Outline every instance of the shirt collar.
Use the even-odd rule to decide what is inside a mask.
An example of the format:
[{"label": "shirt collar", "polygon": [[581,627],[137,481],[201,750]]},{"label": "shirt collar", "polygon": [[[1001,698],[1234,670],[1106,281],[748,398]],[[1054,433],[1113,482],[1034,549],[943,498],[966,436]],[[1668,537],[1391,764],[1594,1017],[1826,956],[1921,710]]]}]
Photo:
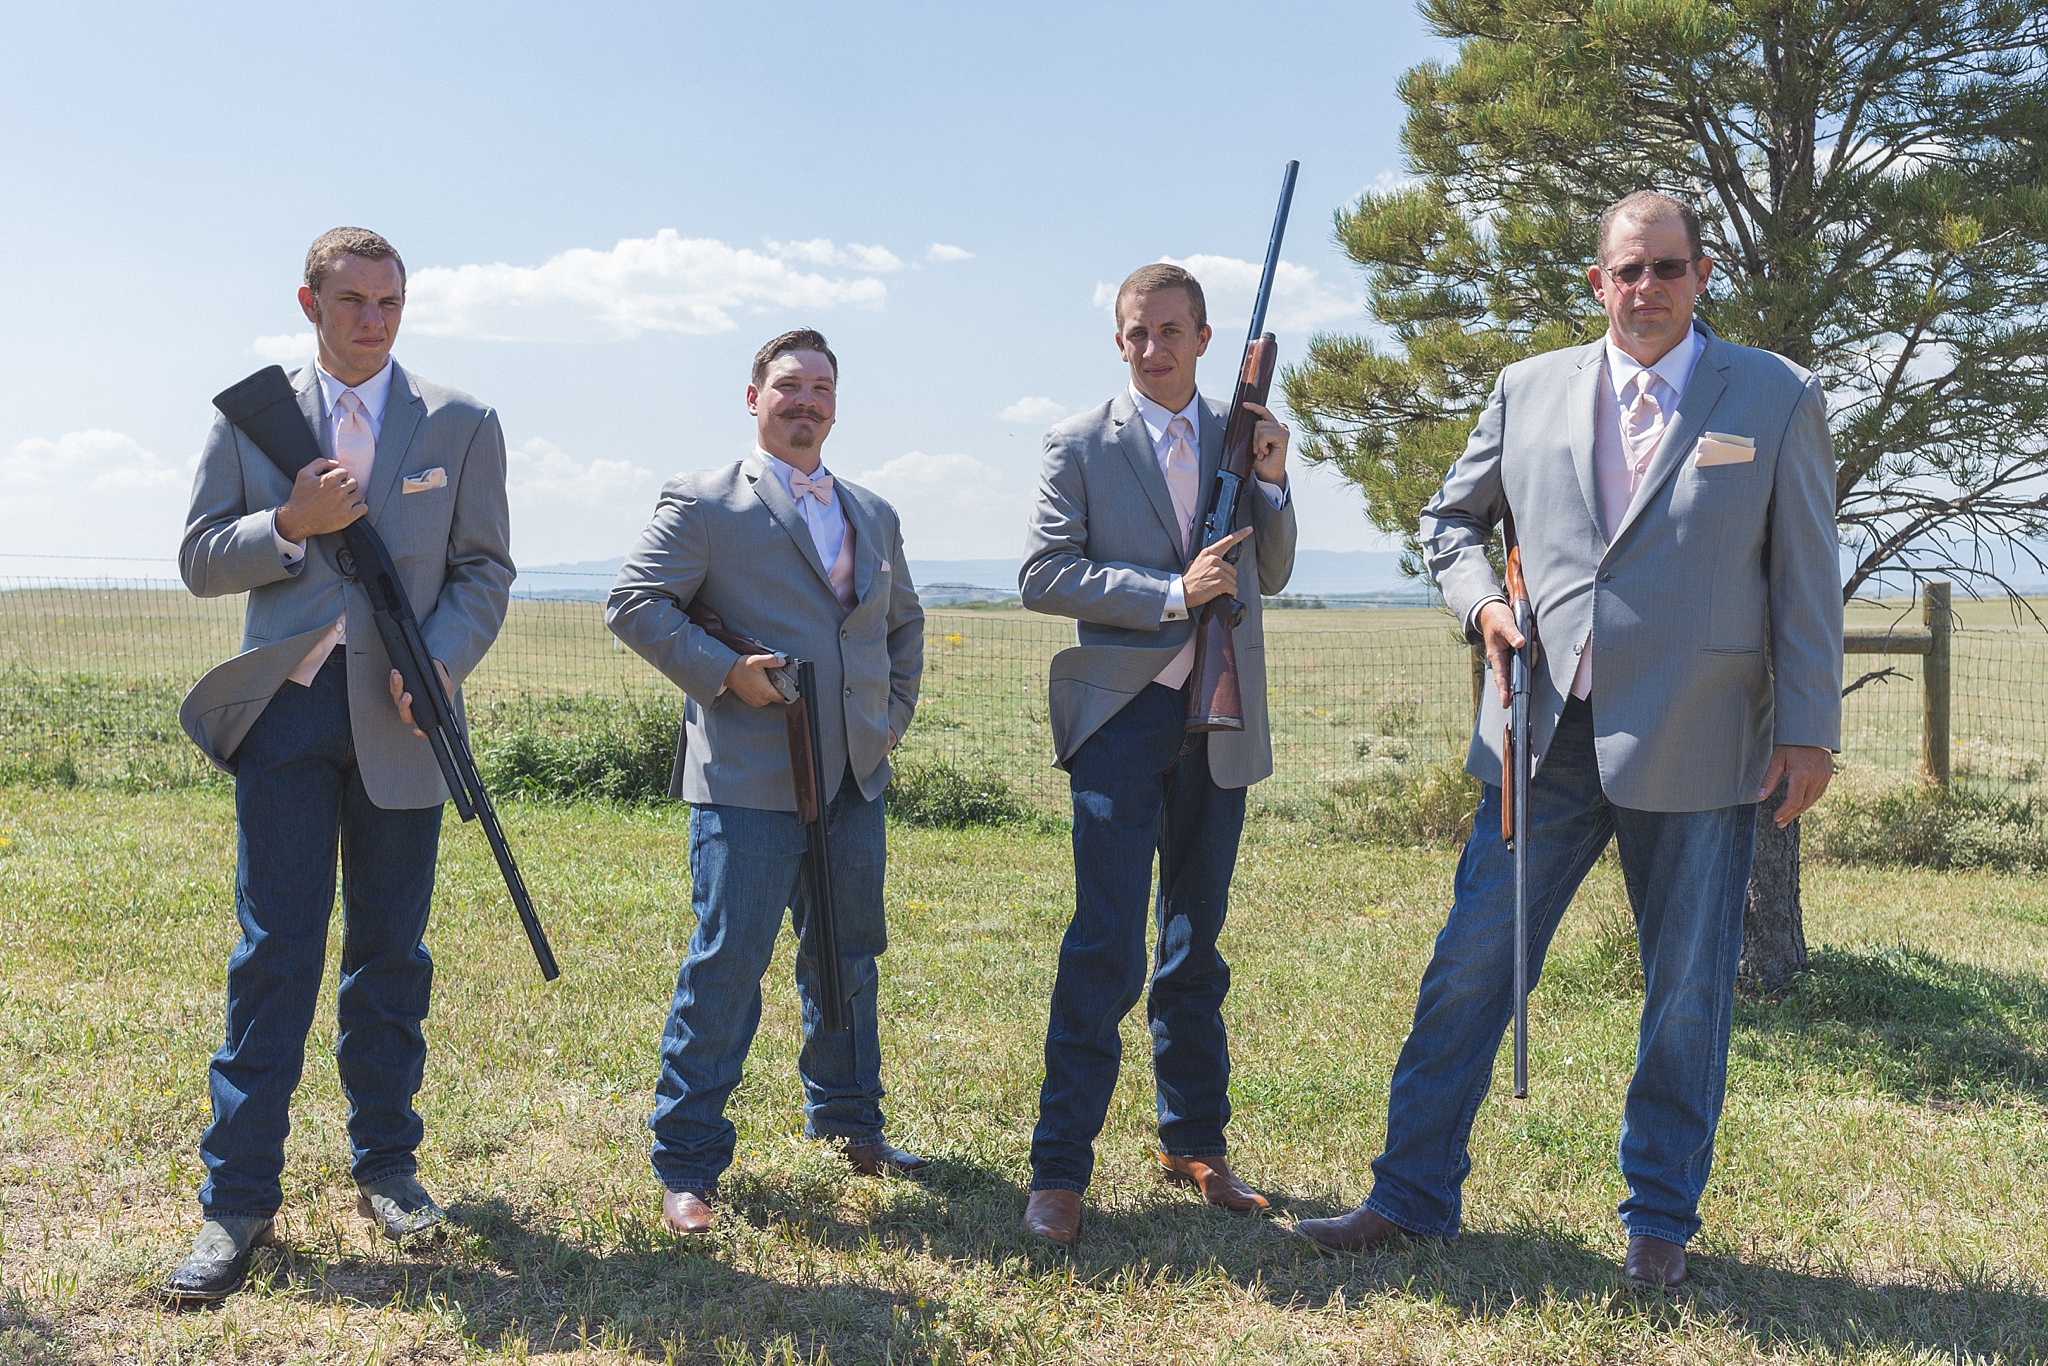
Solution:
[{"label": "shirt collar", "polygon": [[1617,403],[1637,373],[1647,368],[1681,399],[1704,346],[1703,338],[1698,328],[1689,328],[1684,338],[1653,365],[1646,368],[1617,346],[1610,332],[1605,340],[1606,360]]},{"label": "shirt collar", "polygon": [[1156,449],[1163,441],[1167,429],[1175,417],[1186,417],[1199,445],[1201,397],[1198,390],[1182,410],[1173,412],[1143,394],[1132,384],[1129,391]]},{"label": "shirt collar", "polygon": [[[764,461],[788,494],[794,499],[791,480],[798,471],[792,466],[764,450],[757,445],[755,449],[757,455]],[[821,462],[818,469],[812,473],[830,475],[829,470]]]},{"label": "shirt collar", "polygon": [[327,411],[331,415],[335,410],[341,395],[352,388],[364,406],[369,420],[372,424],[379,424],[387,404],[393,376],[393,363],[388,356],[385,365],[371,378],[355,386],[346,386],[315,360],[315,370],[320,382]]}]

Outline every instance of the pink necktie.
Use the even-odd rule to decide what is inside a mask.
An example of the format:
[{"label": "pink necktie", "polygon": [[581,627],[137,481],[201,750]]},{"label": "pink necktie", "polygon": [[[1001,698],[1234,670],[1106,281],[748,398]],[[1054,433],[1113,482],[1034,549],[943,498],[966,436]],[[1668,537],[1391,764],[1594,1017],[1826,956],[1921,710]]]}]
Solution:
[{"label": "pink necktie", "polygon": [[[1650,390],[1654,372],[1641,369],[1629,381],[1636,394],[1622,415],[1621,433],[1628,472],[1631,501],[1639,491],[1649,465],[1657,450],[1665,431],[1665,415],[1658,400]],[[1589,647],[1583,652],[1570,690],[1573,696],[1584,699],[1591,694],[1591,651]]]},{"label": "pink necktie", "polygon": [[367,496],[375,455],[375,437],[371,429],[363,402],[353,390],[343,391],[336,405],[340,415],[334,438],[334,457],[356,482]]},{"label": "pink necktie", "polygon": [[1632,382],[1637,387],[1637,394],[1627,410],[1622,428],[1624,443],[1627,449],[1631,497],[1638,491],[1648,466],[1657,449],[1664,431],[1665,417],[1660,404],[1651,390],[1653,371],[1638,371]]},{"label": "pink necktie", "polygon": [[[333,457],[355,481],[359,490],[367,497],[375,455],[375,436],[371,429],[364,404],[354,390],[344,390],[335,405],[338,416],[333,439]],[[313,648],[289,677],[301,686],[310,686],[330,653],[336,646],[346,643],[345,614]]]},{"label": "pink necktie", "polygon": [[1193,450],[1191,425],[1186,418],[1177,416],[1170,422],[1165,438],[1165,476],[1179,525],[1181,547],[1184,553],[1193,553],[1190,545],[1199,477],[1198,463]]},{"label": "pink necktie", "polygon": [[790,483],[793,497],[799,501],[808,495],[824,507],[832,506],[834,498],[834,478],[828,473],[821,472],[814,476],[799,471],[792,474]]}]

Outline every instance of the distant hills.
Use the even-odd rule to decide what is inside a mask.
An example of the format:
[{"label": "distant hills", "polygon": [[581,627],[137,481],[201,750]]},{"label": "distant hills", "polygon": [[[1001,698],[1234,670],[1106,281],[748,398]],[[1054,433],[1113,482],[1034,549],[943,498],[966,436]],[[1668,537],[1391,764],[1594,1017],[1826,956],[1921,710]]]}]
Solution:
[{"label": "distant hills", "polygon": [[[1396,552],[1304,550],[1297,551],[1294,573],[1286,589],[1287,595],[1398,604],[1430,601],[1434,595],[1426,584],[1401,576]],[[912,560],[911,573],[927,601],[939,606],[949,602],[1002,600],[1016,595],[1018,559],[941,560]],[[602,600],[624,562],[620,557],[607,560],[534,566],[521,569],[514,589],[517,596]]]}]

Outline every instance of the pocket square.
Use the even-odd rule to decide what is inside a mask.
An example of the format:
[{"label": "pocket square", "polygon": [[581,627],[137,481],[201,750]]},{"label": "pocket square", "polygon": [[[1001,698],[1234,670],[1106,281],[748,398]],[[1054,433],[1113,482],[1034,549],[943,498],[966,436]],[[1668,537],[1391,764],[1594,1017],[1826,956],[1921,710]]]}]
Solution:
[{"label": "pocket square", "polygon": [[1708,432],[1701,436],[1693,463],[1696,468],[1749,462],[1755,459],[1755,444],[1753,439],[1743,436]]},{"label": "pocket square", "polygon": [[404,477],[402,485],[402,493],[409,494],[429,491],[446,487],[445,467],[435,467]]}]

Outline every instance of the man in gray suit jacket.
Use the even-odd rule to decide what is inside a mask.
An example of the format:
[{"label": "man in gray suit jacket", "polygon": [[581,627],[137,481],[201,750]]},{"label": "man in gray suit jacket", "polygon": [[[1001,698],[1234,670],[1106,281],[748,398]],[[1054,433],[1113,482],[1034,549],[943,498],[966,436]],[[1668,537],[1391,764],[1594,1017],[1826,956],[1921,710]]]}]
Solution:
[{"label": "man in gray suit jacket", "polygon": [[1328,1249],[1358,1249],[1404,1233],[1447,1238],[1459,1230],[1467,1135],[1512,1009],[1512,861],[1499,832],[1508,655],[1522,643],[1484,549],[1497,523],[1512,513],[1542,652],[1534,678],[1528,932],[1533,973],[1579,883],[1612,836],[1637,914],[1646,998],[1620,1142],[1628,1275],[1642,1284],[1681,1284],[1720,1113],[1757,802],[1786,785],[1775,819],[1786,826],[1826,790],[1839,741],[1842,608],[1833,517],[1834,468],[1820,383],[1781,356],[1724,342],[1692,316],[1711,271],[1690,205],[1643,190],[1606,210],[1589,279],[1610,320],[1605,340],[1521,360],[1503,372],[1462,456],[1422,518],[1421,539],[1446,604],[1487,647],[1497,683],[1482,706],[1467,766],[1485,793],[1457,875],[1455,903],[1421,985],[1415,1019],[1392,1078],[1387,1139],[1369,1199],[1351,1216],[1303,1222],[1301,1232]]},{"label": "man in gray suit jacket", "polygon": [[[756,356],[746,398],[757,425],[757,449],[746,461],[672,478],[619,575],[606,606],[610,629],[687,694],[677,795],[691,803],[691,895],[697,924],[680,970],[662,1048],[651,1159],[664,1188],[663,1219],[677,1233],[708,1232],[717,1182],[733,1159],[736,1132],[724,1113],[759,1024],[762,982],[787,907],[802,946],[795,966],[806,1040],[799,1058],[809,1136],[837,1143],[857,1172],[921,1179],[928,1163],[891,1146],[883,1135],[875,961],[885,948],[883,801],[891,770],[887,756],[912,722],[921,674],[923,617],[906,564],[897,514],[886,500],[823,469],[820,449],[835,420],[838,365],[822,334],[800,329],[772,339]],[[818,974],[805,929],[811,901],[803,880],[805,830],[798,825],[783,706],[765,671],[791,657],[811,660],[815,670],[842,980],[850,994],[851,1032],[819,1032]],[[708,634],[685,615],[694,602],[714,610],[728,629],[777,651],[743,656]]]},{"label": "man in gray suit jacket", "polygon": [[[1197,394],[1195,369],[1210,337],[1201,285],[1179,267],[1154,264],[1128,276],[1116,297],[1117,345],[1129,368],[1129,387],[1109,402],[1067,420],[1050,431],[1019,582],[1026,607],[1076,619],[1078,642],[1051,663],[1049,706],[1057,763],[1071,774],[1077,910],[1062,943],[1052,998],[1026,1229],[1064,1246],[1078,1238],[1082,1200],[1121,1061],[1120,1024],[1146,986],[1145,935],[1155,853],[1159,861],[1157,962],[1149,994],[1162,1168],[1226,1209],[1264,1210],[1268,1201],[1234,1176],[1225,1160],[1229,1058],[1221,1010],[1230,975],[1218,947],[1249,785],[1271,773],[1260,594],[1280,592],[1291,574],[1296,532],[1285,467],[1289,432],[1262,408],[1253,443],[1258,490],[1246,494],[1251,525],[1214,546],[1190,545],[1219,463],[1228,414]],[[1234,633],[1246,723],[1242,732],[1186,733],[1195,610],[1224,593],[1239,593],[1247,611]],[[1241,545],[1239,565],[1223,556]]]},{"label": "man in gray suit jacket", "polygon": [[431,960],[424,946],[445,784],[372,621],[368,598],[337,566],[338,530],[366,516],[388,546],[429,647],[454,695],[492,643],[504,619],[512,579],[503,441],[496,414],[465,394],[420,380],[389,358],[404,306],[405,268],[391,244],[372,232],[348,227],[325,234],[309,250],[300,302],[317,335],[317,359],[295,378],[304,415],[327,456],[288,479],[238,430],[217,417],[200,458],[179,564],[189,590],[201,597],[248,593],[243,651],[202,677],[180,709],[183,726],[211,760],[234,775],[239,835],[235,906],[243,934],[228,963],[226,1041],[211,1062],[212,1122],[202,1141],[204,1227],[165,1289],[176,1300],[218,1299],[240,1286],[254,1246],[272,1236],[289,1111],[321,980],[339,846],[345,922],[337,1052],[361,1212],[394,1241],[435,1227],[444,1216],[415,1178],[421,1122],[411,1103],[423,1076]]}]

